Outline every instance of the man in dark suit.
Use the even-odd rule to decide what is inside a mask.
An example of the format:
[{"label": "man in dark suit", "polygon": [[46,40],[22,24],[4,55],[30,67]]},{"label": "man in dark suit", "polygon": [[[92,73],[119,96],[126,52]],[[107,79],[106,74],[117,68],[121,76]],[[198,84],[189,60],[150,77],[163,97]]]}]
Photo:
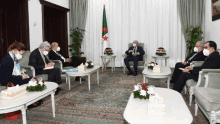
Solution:
[{"label": "man in dark suit", "polygon": [[179,92],[181,92],[185,84],[188,79],[192,79],[196,81],[198,81],[199,71],[201,71],[203,69],[215,69],[220,68],[220,57],[218,52],[216,52],[217,45],[216,44],[214,41],[207,41],[206,43],[205,41],[203,53],[207,57],[205,61],[202,65],[201,67],[191,67],[189,66],[185,68],[182,72],[183,72],[178,79],[174,85],[173,89]]},{"label": "man in dark suit", "polygon": [[[83,61],[76,59],[78,58],[74,56],[70,57],[66,55],[63,55],[60,53],[59,52],[61,48],[59,46],[57,42],[53,42],[51,45],[51,49],[52,49],[49,53],[49,59],[54,60],[60,60],[62,62],[63,66],[63,67],[70,66],[76,67],[80,65],[82,62]],[[77,78],[74,80],[79,81],[79,77],[75,77]],[[84,81],[85,81],[85,79],[81,79]]]},{"label": "man in dark suit", "polygon": [[182,72],[183,71],[178,68],[184,68],[188,66],[189,66],[192,61],[205,61],[205,57],[207,57],[203,55],[203,46],[204,48],[203,44],[204,45],[202,41],[198,41],[195,45],[194,49],[194,53],[187,57],[184,62],[180,62],[176,63],[172,77],[171,83],[175,83],[178,79],[180,75]]},{"label": "man in dark suit", "polygon": [[[134,77],[135,76],[137,75],[137,71],[138,61],[142,61],[143,60],[143,56],[145,53],[145,52],[142,47],[138,46],[138,41],[136,40],[133,41],[133,46],[128,49],[125,53],[127,54],[127,56],[124,60],[124,62],[129,72],[128,71],[127,75],[132,75],[132,73]],[[135,70],[134,74],[131,70],[129,63],[129,61],[133,61],[134,62],[134,66],[133,66]]]},{"label": "man in dark suit", "polygon": [[[43,74],[48,74],[48,81],[55,82],[58,84],[61,84],[62,83],[61,79],[61,75],[59,74],[61,74],[60,69],[56,68],[55,68],[48,70],[44,70],[44,68],[48,67],[52,67],[53,65],[46,57],[47,53],[48,55],[48,51],[49,51],[51,46],[50,45],[46,40],[45,42],[41,43],[38,49],[37,47],[35,50],[31,52],[29,60],[29,65],[33,66],[35,69],[35,71],[36,75]],[[62,88],[57,88],[56,94],[58,94],[58,93],[61,89]]]}]

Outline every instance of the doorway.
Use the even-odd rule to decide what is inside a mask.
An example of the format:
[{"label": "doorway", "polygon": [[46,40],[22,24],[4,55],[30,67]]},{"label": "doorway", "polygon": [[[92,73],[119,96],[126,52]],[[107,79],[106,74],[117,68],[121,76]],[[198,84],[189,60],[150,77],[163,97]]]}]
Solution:
[{"label": "doorway", "polygon": [[61,54],[68,55],[68,33],[67,28],[67,11],[68,13],[69,9],[64,8],[60,6],[50,3],[46,1],[41,0],[42,6],[42,11],[43,19],[42,17],[43,27],[43,41],[48,41],[49,43],[56,42],[58,43],[61,49],[60,52]]},{"label": "doorway", "polygon": [[15,41],[22,42],[26,47],[28,51],[30,49],[29,44],[29,28],[28,9],[28,0],[20,0],[12,1],[8,0],[10,1],[0,1],[0,62],[4,56],[5,56],[7,52],[7,48]]}]

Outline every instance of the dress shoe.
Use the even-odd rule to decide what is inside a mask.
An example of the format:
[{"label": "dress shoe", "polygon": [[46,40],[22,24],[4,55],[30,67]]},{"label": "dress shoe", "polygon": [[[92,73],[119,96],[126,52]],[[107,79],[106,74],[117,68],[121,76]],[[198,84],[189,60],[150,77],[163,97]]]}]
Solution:
[{"label": "dress shoe", "polygon": [[132,75],[133,73],[134,72],[130,71],[126,74],[128,75]]},{"label": "dress shoe", "polygon": [[55,95],[58,95],[59,93],[62,89],[58,87],[55,93]]},{"label": "dress shoe", "polygon": [[137,76],[138,75],[137,72],[134,72],[133,76]]}]

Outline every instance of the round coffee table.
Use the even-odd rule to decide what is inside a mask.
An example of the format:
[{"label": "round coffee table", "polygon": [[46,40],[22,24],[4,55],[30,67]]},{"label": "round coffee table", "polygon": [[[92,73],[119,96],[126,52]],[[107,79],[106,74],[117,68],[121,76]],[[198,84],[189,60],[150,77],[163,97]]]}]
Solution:
[{"label": "round coffee table", "polygon": [[143,76],[143,82],[148,82],[148,79],[146,78],[152,78],[156,79],[167,78],[167,88],[169,89],[170,82],[171,70],[169,67],[160,67],[161,72],[159,73],[153,73],[153,70],[152,69],[148,69],[148,67],[145,67],[143,71],[142,70]]}]

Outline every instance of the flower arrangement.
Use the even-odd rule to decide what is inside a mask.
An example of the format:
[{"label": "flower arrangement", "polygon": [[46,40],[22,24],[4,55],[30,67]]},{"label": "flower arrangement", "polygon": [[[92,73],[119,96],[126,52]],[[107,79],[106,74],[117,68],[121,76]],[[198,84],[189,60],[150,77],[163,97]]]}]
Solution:
[{"label": "flower arrangement", "polygon": [[32,78],[29,82],[26,90],[31,91],[43,91],[46,87],[46,85],[44,85],[44,80],[40,77],[38,78]]},{"label": "flower arrangement", "polygon": [[93,65],[92,61],[89,61],[85,63],[85,66],[87,66],[87,68],[93,68],[94,67],[94,63]]},{"label": "flower arrangement", "polygon": [[150,99],[148,98],[152,95],[155,95],[156,94],[154,90],[155,88],[155,86],[151,85],[149,87],[147,83],[141,83],[143,84],[139,83],[138,84],[134,86],[134,92],[133,90],[134,98],[146,99]]},{"label": "flower arrangement", "polygon": [[104,52],[104,54],[109,55],[113,55],[113,50],[110,48],[106,48]]},{"label": "flower arrangement", "polygon": [[134,90],[133,95],[134,93],[134,98],[147,99],[149,99],[149,94],[147,92],[147,85],[149,84],[145,83],[141,84],[142,83],[138,83],[138,84],[134,86]]},{"label": "flower arrangement", "polygon": [[148,69],[153,69],[154,65],[155,66],[159,64],[152,62],[148,64]]},{"label": "flower arrangement", "polygon": [[156,53],[155,54],[159,56],[163,56],[166,55],[166,52],[164,48],[163,47],[159,47],[156,51]]}]

